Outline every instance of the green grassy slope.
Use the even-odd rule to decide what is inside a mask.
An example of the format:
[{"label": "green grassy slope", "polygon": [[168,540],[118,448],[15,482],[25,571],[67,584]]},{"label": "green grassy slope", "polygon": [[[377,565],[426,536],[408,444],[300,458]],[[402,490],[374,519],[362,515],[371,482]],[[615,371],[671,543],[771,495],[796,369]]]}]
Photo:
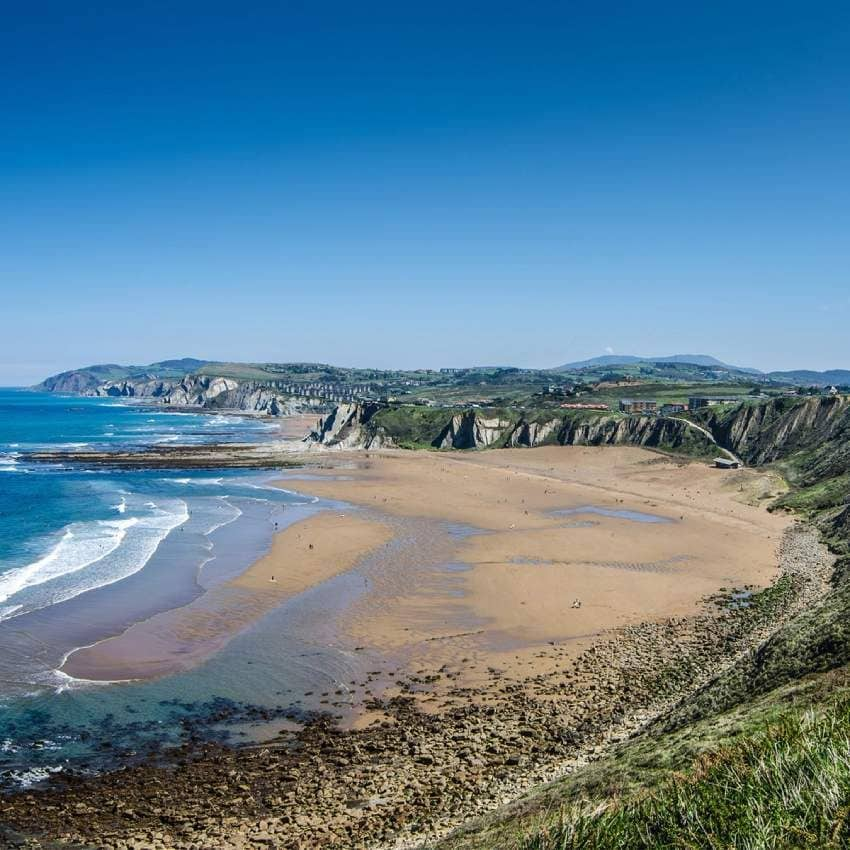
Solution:
[{"label": "green grassy slope", "polygon": [[736,740],[701,754],[684,772],[672,775],[650,793],[634,794],[599,811],[577,804],[563,813],[559,822],[547,824],[517,843],[522,850],[598,850],[605,848],[753,848],[845,848],[850,842],[850,692],[845,689],[803,709],[790,709],[738,736]]},{"label": "green grassy slope", "polygon": [[395,444],[402,448],[415,449],[430,449],[434,440],[456,411],[451,409],[410,406],[391,407],[380,410],[370,421],[369,428],[374,433],[380,430],[392,437]]},{"label": "green grassy slope", "polygon": [[[616,746],[608,755],[555,782],[539,788],[504,809],[474,823],[433,847],[439,850],[547,850],[573,848],[588,850],[630,850],[640,848],[790,848],[847,846],[842,809],[850,802],[847,738],[850,707],[850,676],[844,668],[825,674],[811,676],[763,695],[727,712],[715,714],[674,731],[646,733]],[[838,784],[825,789],[818,779],[837,776]],[[802,812],[786,803],[805,803]]]}]

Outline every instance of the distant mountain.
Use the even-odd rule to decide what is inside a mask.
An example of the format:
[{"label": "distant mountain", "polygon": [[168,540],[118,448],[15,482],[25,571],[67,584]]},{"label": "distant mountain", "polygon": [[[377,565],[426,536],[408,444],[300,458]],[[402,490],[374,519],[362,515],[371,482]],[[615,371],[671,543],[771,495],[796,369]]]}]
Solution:
[{"label": "distant mountain", "polygon": [[776,371],[768,373],[768,377],[779,382],[809,386],[850,385],[850,370],[835,369],[820,372],[811,370]]},{"label": "distant mountain", "polygon": [[185,373],[190,373],[212,362],[188,357],[184,358],[160,361],[141,368],[156,371],[164,369],[170,369]]},{"label": "distant mountain", "polygon": [[726,369],[751,374],[762,374],[759,370],[747,367],[741,367],[727,364],[710,355],[698,354],[677,354],[677,355],[657,357],[648,357],[629,355],[604,355],[581,361],[565,364],[556,368],[557,371],[569,371],[588,368],[647,363],[687,364],[710,368]]}]

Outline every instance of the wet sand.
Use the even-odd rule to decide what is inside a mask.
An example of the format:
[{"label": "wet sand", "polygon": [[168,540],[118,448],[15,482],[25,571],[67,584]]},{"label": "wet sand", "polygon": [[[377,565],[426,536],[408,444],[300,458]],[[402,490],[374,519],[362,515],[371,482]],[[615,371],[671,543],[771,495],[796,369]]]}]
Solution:
[{"label": "wet sand", "polygon": [[188,669],[213,654],[238,632],[296,594],[349,569],[362,557],[388,540],[391,532],[385,525],[338,513],[325,512],[296,523],[275,535],[270,551],[239,576],[209,591],[188,605],[158,614],[132,626],[120,635],[71,653],[61,669],[66,674],[78,679],[111,681],[154,677]]}]

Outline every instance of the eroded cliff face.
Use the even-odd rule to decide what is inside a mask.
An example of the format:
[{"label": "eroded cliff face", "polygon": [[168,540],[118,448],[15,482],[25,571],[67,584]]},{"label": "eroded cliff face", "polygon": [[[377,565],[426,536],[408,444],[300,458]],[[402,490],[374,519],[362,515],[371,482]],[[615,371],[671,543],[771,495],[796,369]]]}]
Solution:
[{"label": "eroded cliff face", "polygon": [[458,449],[485,448],[493,445],[501,439],[512,425],[511,421],[500,418],[490,418],[482,416],[475,409],[453,416],[431,444],[437,448],[451,448]]},{"label": "eroded cliff face", "polygon": [[512,447],[531,447],[558,442],[558,434],[563,421],[559,419],[554,419],[547,422],[532,422],[520,421],[512,431],[506,443]]},{"label": "eroded cliff face", "polygon": [[366,427],[376,413],[381,409],[380,405],[373,403],[344,403],[337,406],[331,413],[319,420],[316,429],[305,438],[306,442],[317,444],[330,448],[345,449],[364,449],[386,447],[392,447],[394,443],[391,437],[379,429],[370,429]]},{"label": "eroded cliff face", "polygon": [[171,390],[174,384],[156,379],[152,379],[148,381],[131,381],[127,380],[106,382],[92,387],[86,387],[77,391],[80,395],[99,397],[123,397],[160,398]]},{"label": "eroded cliff face", "polygon": [[716,447],[708,437],[682,420],[662,417],[633,416],[620,418],[611,416],[601,416],[594,419],[578,421],[566,419],[558,436],[558,442],[564,445],[634,445],[679,450],[713,451]]},{"label": "eroded cliff face", "polygon": [[211,376],[188,375],[178,381],[165,381],[159,379],[107,382],[94,387],[87,387],[79,392],[88,396],[145,399],[155,400],[167,405],[182,406],[197,406],[205,409],[254,411],[272,416],[291,415],[296,413],[327,410],[327,404],[320,399],[287,396],[264,384],[252,382],[240,382],[230,378]]},{"label": "eroded cliff face", "polygon": [[165,403],[181,406],[185,405],[218,406],[225,406],[215,403],[222,401],[221,397],[228,394],[232,394],[239,389],[239,383],[232,379],[203,376],[187,376],[178,383],[174,384],[162,397]]},{"label": "eroded cliff face", "polygon": [[828,442],[839,445],[850,445],[850,410],[847,397],[780,398],[751,405],[741,405],[730,410],[708,411],[699,418],[712,432],[719,443],[742,457],[748,464],[759,465],[777,461],[799,450],[813,448]]},{"label": "eroded cliff face", "polygon": [[[637,445],[706,454],[716,450],[714,443],[698,429],[681,420],[658,417],[620,417],[603,414],[578,420],[569,416],[557,417],[547,421],[512,420],[501,416],[487,415],[486,411],[473,409],[452,415],[436,433],[423,435],[423,444],[442,449],[473,449],[508,446],[515,447],[532,447],[548,444],[575,445]],[[378,404],[342,404],[320,423],[307,440],[328,447],[364,449],[398,445],[398,437],[379,423],[377,415],[383,408]]]}]

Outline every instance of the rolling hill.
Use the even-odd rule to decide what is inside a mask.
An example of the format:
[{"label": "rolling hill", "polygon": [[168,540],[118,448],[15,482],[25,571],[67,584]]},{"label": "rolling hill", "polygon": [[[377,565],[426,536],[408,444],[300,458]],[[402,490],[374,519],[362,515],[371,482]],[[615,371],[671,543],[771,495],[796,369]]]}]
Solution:
[{"label": "rolling hill", "polygon": [[713,367],[751,374],[762,374],[759,370],[747,367],[743,367],[727,364],[710,355],[700,354],[680,354],[657,357],[650,357],[631,355],[608,354],[581,361],[565,364],[556,368],[557,371],[569,371],[603,366],[630,365],[642,363],[687,364],[705,367]]}]

